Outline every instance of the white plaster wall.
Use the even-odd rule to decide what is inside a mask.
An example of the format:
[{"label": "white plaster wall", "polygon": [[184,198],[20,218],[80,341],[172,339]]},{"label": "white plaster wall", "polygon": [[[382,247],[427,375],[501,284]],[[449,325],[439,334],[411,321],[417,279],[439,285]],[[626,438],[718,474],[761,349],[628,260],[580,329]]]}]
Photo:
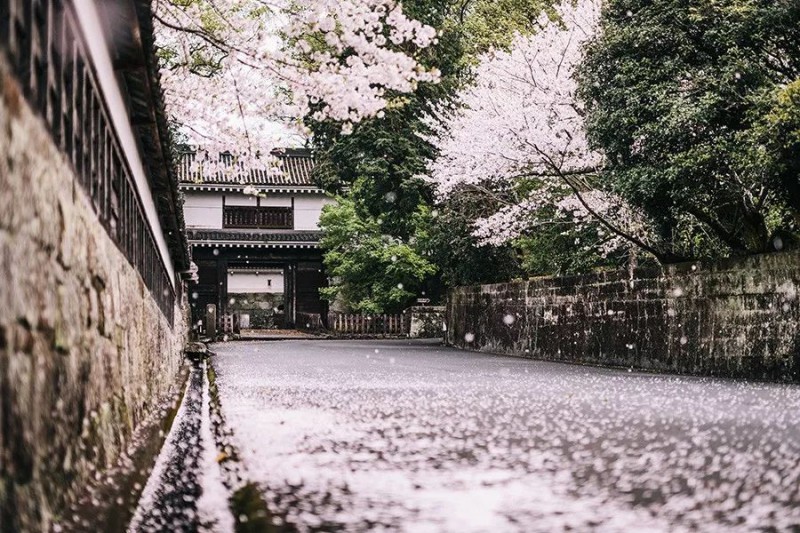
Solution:
[{"label": "white plaster wall", "polygon": [[295,196],[294,226],[296,230],[315,230],[319,229],[319,219],[323,206],[334,202],[332,199],[322,194],[315,195],[301,195]]},{"label": "white plaster wall", "polygon": [[266,193],[266,196],[262,196],[260,199],[260,206],[277,207],[291,207],[292,204],[291,199],[292,195],[288,194],[272,193]]},{"label": "white plaster wall", "polygon": [[[319,219],[323,206],[335,202],[325,194],[301,194],[267,193],[265,197],[260,197],[260,205],[275,207],[292,207],[292,197],[294,197],[294,230],[319,230]],[[221,229],[223,208],[222,192],[185,191],[184,215],[187,228]],[[254,196],[237,193],[225,192],[225,205],[255,206],[258,199]]]},{"label": "white plaster wall", "polygon": [[226,192],[225,195],[225,205],[234,206],[251,206],[256,207],[258,198],[253,195],[247,195],[242,193]]},{"label": "white plaster wall", "polygon": [[258,273],[252,272],[246,272],[228,271],[228,294],[244,294],[283,293],[284,289],[284,279],[283,272],[279,270],[265,270]]},{"label": "white plaster wall", "polygon": [[222,193],[213,192],[185,191],[184,215],[186,226],[190,228],[205,228],[222,229]]}]

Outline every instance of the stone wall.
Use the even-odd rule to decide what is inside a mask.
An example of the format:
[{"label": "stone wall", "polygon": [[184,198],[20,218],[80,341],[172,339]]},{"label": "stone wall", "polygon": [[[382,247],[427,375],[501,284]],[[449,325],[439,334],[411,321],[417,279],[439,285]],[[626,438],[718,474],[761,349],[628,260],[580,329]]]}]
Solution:
[{"label": "stone wall", "polygon": [[443,337],[443,328],[445,320],[445,312],[446,308],[442,306],[417,306],[406,309],[404,313],[408,316],[409,324],[409,337],[414,338],[439,338]]},{"label": "stone wall", "polygon": [[174,328],[169,325],[140,277],[103,230],[67,163],[50,139],[42,122],[32,114],[0,59],[0,297],[0,531],[45,531],[66,512],[65,505],[99,472],[113,464],[127,444],[133,431],[173,384],[182,361],[185,326],[183,306],[176,306]]},{"label": "stone wall", "polygon": [[798,381],[800,377],[800,307],[797,300],[800,283],[800,254],[787,252],[709,264],[701,263],[676,265],[662,269],[603,272],[580,276],[536,279],[503,284],[455,288],[449,295],[447,341],[461,348],[566,362],[630,367],[665,372],[736,377],[781,381]]},{"label": "stone wall", "polygon": [[[271,329],[285,327],[284,293],[241,293],[233,294],[229,293],[228,313],[235,313],[240,315],[240,324],[243,329]],[[242,315],[247,315],[246,321]]]}]

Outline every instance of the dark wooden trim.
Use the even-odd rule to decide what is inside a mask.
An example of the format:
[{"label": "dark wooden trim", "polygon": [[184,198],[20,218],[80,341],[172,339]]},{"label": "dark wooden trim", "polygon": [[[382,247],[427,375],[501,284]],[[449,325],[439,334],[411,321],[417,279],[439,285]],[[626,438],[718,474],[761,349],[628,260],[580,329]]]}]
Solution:
[{"label": "dark wooden trim", "polygon": [[70,164],[91,205],[109,236],[141,276],[167,319],[172,324],[176,294],[157,244],[153,228],[149,224],[137,186],[111,119],[107,103],[87,48],[72,0],[1,0],[0,14],[9,17],[0,24],[0,53],[4,52],[29,104],[45,123],[56,145]]},{"label": "dark wooden trim", "polygon": [[293,229],[294,225],[293,208],[266,206],[231,206],[223,205],[223,228],[248,229]]}]

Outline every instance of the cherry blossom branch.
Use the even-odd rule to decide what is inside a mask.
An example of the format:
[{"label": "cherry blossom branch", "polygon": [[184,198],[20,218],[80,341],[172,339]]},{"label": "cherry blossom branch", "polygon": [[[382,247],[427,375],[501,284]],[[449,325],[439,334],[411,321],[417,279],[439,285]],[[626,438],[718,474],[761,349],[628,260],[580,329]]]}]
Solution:
[{"label": "cherry blossom branch", "polygon": [[[406,16],[397,0],[205,0],[180,3],[156,2],[157,43],[161,48],[172,51],[162,71],[168,109],[179,122],[192,124],[188,131],[202,131],[231,145],[251,144],[255,139],[266,139],[274,117],[289,117],[286,126],[300,132],[298,126],[313,106],[316,118],[342,122],[345,130],[365,118],[377,115],[387,106],[386,95],[410,92],[418,83],[438,81],[438,72],[423,69],[413,56],[436,41],[437,31]],[[228,120],[234,112],[242,121]],[[309,42],[325,43],[312,47]]]},{"label": "cherry blossom branch", "polygon": [[604,240],[603,248],[624,243],[643,250],[665,263],[683,259],[648,242],[637,233],[647,234],[647,223],[639,214],[611,195],[592,189],[583,178],[602,170],[603,156],[590,149],[586,138],[583,107],[576,97],[577,85],[573,77],[575,67],[581,59],[583,44],[597,28],[601,6],[600,0],[566,0],[557,9],[559,22],[552,22],[546,14],[539,18],[540,31],[529,37],[517,36],[508,52],[498,51],[482,58],[475,74],[475,85],[459,94],[458,110],[440,110],[430,123],[434,134],[431,139],[441,156],[429,166],[427,180],[434,185],[438,199],[442,199],[465,187],[481,187],[487,193],[494,189],[505,191],[522,191],[534,185],[537,189],[525,197],[497,202],[501,207],[496,214],[477,220],[475,234],[488,244],[500,244],[536,225],[539,215],[554,208],[563,212],[573,211],[573,221],[579,225],[588,216],[614,237]]}]

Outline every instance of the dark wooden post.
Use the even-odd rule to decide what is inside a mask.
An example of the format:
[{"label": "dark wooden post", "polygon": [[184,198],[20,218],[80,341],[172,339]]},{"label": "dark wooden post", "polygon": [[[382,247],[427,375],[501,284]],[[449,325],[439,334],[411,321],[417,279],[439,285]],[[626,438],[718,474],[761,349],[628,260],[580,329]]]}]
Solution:
[{"label": "dark wooden post", "polygon": [[205,319],[205,324],[207,335],[212,339],[216,338],[217,324],[217,310],[215,304],[209,304],[206,306]]},{"label": "dark wooden post", "polygon": [[219,253],[216,257],[217,277],[215,290],[217,295],[216,299],[217,303],[218,317],[222,317],[227,313],[228,305],[228,292],[227,288],[228,266],[228,258],[223,256],[223,252],[220,248]]}]

